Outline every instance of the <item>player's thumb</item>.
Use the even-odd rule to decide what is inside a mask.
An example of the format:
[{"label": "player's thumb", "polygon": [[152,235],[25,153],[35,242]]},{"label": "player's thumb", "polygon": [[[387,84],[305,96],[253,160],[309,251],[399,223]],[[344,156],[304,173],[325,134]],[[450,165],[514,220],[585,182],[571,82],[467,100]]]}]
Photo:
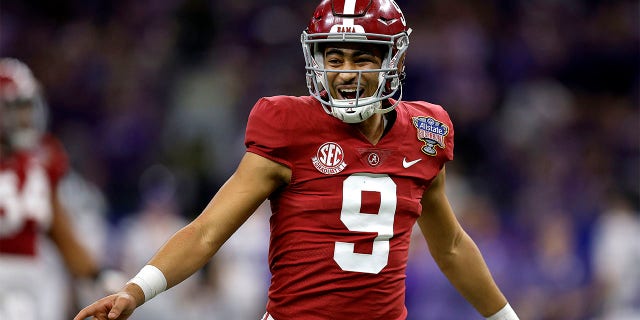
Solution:
[{"label": "player's thumb", "polygon": [[108,319],[118,319],[122,312],[121,307],[116,303],[111,309],[109,312],[108,317]]},{"label": "player's thumb", "polygon": [[108,314],[108,319],[114,319],[122,320],[127,319],[132,312],[130,304],[131,304],[131,300],[125,295],[118,295],[115,300],[114,304]]}]

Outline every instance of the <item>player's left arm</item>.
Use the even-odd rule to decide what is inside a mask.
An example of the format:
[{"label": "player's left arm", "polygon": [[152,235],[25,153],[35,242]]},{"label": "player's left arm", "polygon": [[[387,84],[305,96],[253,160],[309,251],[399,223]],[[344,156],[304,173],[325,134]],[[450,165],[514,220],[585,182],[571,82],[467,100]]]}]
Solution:
[{"label": "player's left arm", "polygon": [[81,241],[75,235],[72,224],[64,206],[57,195],[55,190],[52,197],[53,218],[49,232],[49,236],[56,245],[69,272],[75,277],[81,278],[92,277],[96,277],[99,272],[99,268],[95,260],[90,254],[88,250],[83,246]]},{"label": "player's left arm", "polygon": [[422,214],[418,220],[418,224],[428,244],[430,252],[440,269],[453,285],[469,303],[473,305],[479,313],[486,317],[494,315],[507,305],[507,300],[496,285],[484,260],[476,244],[463,229],[455,216],[445,192],[445,169],[443,168],[423,195],[422,202]]}]

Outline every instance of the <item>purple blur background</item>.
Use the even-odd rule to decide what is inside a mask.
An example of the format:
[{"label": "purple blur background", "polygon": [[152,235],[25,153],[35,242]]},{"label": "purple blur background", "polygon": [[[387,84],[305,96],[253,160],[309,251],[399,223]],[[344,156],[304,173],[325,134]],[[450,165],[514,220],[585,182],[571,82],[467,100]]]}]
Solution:
[{"label": "purple blur background", "polygon": [[[523,319],[640,319],[640,272],[626,265],[640,265],[640,235],[638,226],[640,206],[639,19],[638,1],[517,0],[403,1],[399,2],[413,31],[408,55],[405,100],[424,100],[443,105],[451,115],[456,131],[455,161],[448,165],[450,198],[462,223],[479,245],[497,281]],[[150,202],[169,193],[175,204],[175,213],[187,219],[193,218],[232,172],[243,153],[244,127],[249,110],[258,97],[283,94],[305,95],[304,62],[298,38],[315,6],[315,1],[212,1],[196,0],[110,1],[106,0],[20,1],[0,1],[0,56],[16,57],[28,64],[44,86],[50,109],[50,129],[64,141],[76,171],[103,192],[106,203],[104,215],[112,233],[117,234],[121,223]],[[439,273],[418,237],[408,266],[407,299],[411,319],[480,319]]]}]

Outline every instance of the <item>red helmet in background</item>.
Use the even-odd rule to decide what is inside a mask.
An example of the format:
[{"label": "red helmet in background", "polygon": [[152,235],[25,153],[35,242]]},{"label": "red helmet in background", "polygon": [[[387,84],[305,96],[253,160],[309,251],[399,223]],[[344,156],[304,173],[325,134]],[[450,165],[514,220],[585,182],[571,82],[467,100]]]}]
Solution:
[{"label": "red helmet in background", "polygon": [[[404,16],[397,4],[392,0],[324,0],[317,7],[308,26],[302,33],[301,40],[304,54],[307,84],[310,94],[320,101],[327,112],[347,123],[355,123],[364,121],[375,113],[385,113],[393,110],[402,97],[401,78],[404,67],[404,56],[409,44],[409,36],[411,29],[407,27]],[[375,72],[379,74],[378,89],[375,94],[369,97],[357,97],[353,99],[334,99],[329,93],[325,98],[322,93],[327,87],[327,70],[324,66],[323,55],[320,44],[329,42],[364,43],[385,46],[383,61],[380,69],[364,70],[344,70],[339,72],[357,73],[360,75],[364,72]],[[395,96],[399,95],[395,104],[383,108],[382,101]]]},{"label": "red helmet in background", "polygon": [[13,149],[29,149],[35,147],[46,130],[47,108],[38,82],[27,65],[15,58],[0,58],[0,142],[7,145]]}]

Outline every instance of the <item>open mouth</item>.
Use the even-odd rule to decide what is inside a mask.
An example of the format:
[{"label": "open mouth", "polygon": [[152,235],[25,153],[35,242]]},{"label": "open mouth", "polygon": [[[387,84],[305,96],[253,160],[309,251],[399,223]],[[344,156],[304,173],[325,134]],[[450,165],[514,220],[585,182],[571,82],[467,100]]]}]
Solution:
[{"label": "open mouth", "polygon": [[361,88],[362,89],[352,88],[344,88],[338,90],[338,93],[341,99],[347,99],[354,100],[358,97],[363,99],[364,92],[365,90]]}]

